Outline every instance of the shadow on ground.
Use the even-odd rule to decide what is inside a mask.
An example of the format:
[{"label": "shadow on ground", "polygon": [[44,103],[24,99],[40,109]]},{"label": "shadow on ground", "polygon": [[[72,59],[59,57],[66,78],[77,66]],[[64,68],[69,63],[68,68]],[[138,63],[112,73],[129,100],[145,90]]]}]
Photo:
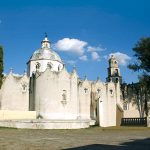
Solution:
[{"label": "shadow on ground", "polygon": [[145,138],[147,139],[138,140],[134,140],[134,139],[130,142],[121,143],[120,145],[111,145],[97,144],[87,145],[85,146],[72,148],[64,149],[62,150],[150,150],[150,138]]}]

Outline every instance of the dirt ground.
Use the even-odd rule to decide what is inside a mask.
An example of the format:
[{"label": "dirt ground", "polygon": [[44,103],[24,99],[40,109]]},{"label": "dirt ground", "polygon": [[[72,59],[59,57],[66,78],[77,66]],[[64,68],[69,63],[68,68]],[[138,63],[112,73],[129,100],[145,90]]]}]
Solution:
[{"label": "dirt ground", "polygon": [[87,129],[69,130],[36,130],[20,129],[16,129],[0,128],[0,150],[117,150],[115,149],[124,150],[150,150],[150,128],[109,128],[105,129],[103,128],[96,127]]}]

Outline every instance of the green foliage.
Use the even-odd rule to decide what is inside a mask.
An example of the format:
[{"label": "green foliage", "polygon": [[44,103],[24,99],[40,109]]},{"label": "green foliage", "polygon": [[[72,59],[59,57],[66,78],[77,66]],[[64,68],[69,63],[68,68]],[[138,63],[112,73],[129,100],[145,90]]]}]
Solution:
[{"label": "green foliage", "polygon": [[131,64],[127,67],[130,67],[128,68],[134,71],[142,71],[143,73],[143,74],[139,76],[139,82],[132,84],[128,85],[129,90],[130,88],[130,93],[128,93],[128,98],[134,102],[137,106],[141,117],[143,117],[145,111],[146,116],[147,114],[148,116],[148,111],[149,107],[148,106],[148,102],[150,99],[150,37],[146,37],[148,38],[143,38],[139,40],[133,49],[134,53],[135,51],[136,62],[133,64]]},{"label": "green foliage", "polygon": [[0,89],[2,85],[3,73],[3,48],[4,47],[0,46]]},{"label": "green foliage", "polygon": [[147,102],[149,101],[150,95],[150,89],[148,83],[150,79],[149,76],[147,76],[143,75],[139,77],[139,82],[130,84],[122,84],[122,93],[124,101],[124,102],[129,103],[133,102],[131,103],[134,105],[135,105],[139,112],[140,116],[140,117],[144,117],[144,114],[148,115],[148,112],[149,108]]},{"label": "green foliage", "polygon": [[142,94],[143,95],[142,99],[144,102],[144,106],[145,114],[148,115],[148,112],[150,108],[148,105],[148,101],[150,101],[150,76],[146,74],[141,75],[143,76],[139,76],[139,81],[141,89],[143,89]]},{"label": "green foliage", "polygon": [[133,49],[133,50],[135,53],[135,55],[134,55],[137,59],[136,63],[132,64],[131,63],[128,67],[133,70],[135,71],[142,70],[145,72],[148,72],[146,73],[150,72],[150,37],[146,37],[148,38],[143,38],[139,40]]}]

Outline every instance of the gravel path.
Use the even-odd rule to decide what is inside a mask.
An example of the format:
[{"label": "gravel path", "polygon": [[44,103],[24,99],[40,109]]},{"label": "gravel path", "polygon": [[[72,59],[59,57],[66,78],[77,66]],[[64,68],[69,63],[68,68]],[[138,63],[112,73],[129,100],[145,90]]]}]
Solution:
[{"label": "gravel path", "polygon": [[87,129],[71,130],[36,130],[18,129],[14,129],[0,128],[0,150],[61,150],[59,149],[68,150],[117,150],[115,149],[124,150],[150,150],[150,129],[146,128],[142,128],[136,129],[138,128],[124,128],[118,129],[112,128],[104,129],[96,127]]}]

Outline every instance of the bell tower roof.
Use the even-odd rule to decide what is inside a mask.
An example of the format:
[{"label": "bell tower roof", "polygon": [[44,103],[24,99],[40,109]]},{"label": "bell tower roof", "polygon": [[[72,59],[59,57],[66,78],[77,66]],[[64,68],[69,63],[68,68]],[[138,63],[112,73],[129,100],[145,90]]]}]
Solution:
[{"label": "bell tower roof", "polygon": [[111,55],[109,61],[108,74],[107,81],[109,82],[111,81],[115,83],[121,82],[120,83],[122,82],[122,78],[120,74],[120,70],[118,65],[118,61],[116,59],[114,55]]},{"label": "bell tower roof", "polygon": [[109,61],[109,67],[116,68],[118,68],[118,62],[113,54],[112,56],[111,54]]}]

